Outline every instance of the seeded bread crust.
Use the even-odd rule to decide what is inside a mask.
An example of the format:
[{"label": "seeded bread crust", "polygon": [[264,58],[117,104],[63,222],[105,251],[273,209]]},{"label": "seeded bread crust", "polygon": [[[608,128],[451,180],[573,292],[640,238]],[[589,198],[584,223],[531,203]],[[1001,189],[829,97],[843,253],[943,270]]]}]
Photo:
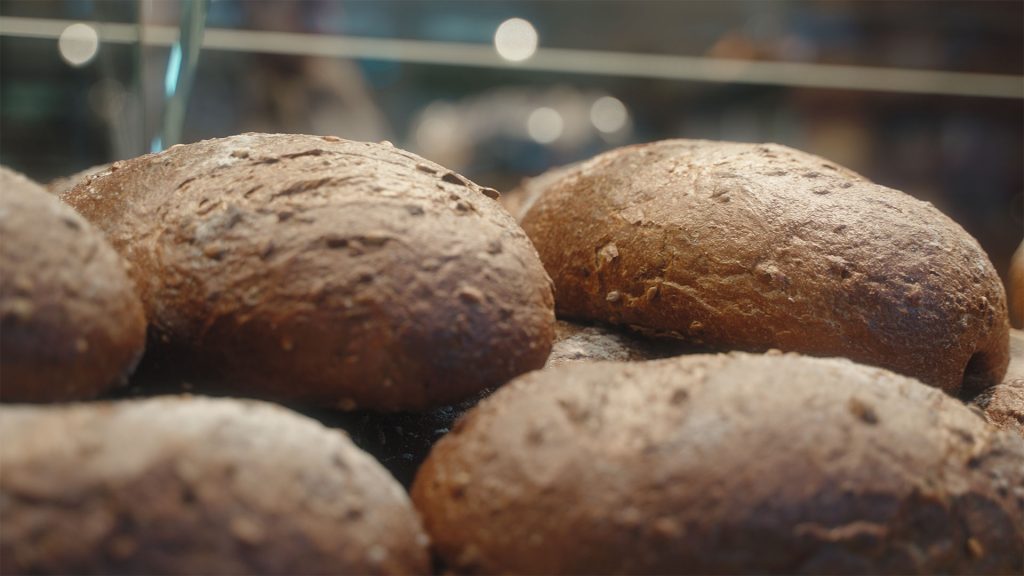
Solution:
[{"label": "seeded bread crust", "polygon": [[0,373],[0,400],[7,402],[53,402],[92,398],[124,381],[144,351],[146,324],[142,308],[121,259],[96,228],[33,181],[0,166]]},{"label": "seeded bread crust", "polygon": [[782,146],[682,140],[671,140],[617,149],[601,155],[574,170],[540,195],[522,221],[555,285],[559,317],[641,326],[721,349],[760,351],[774,348],[817,356],[841,356],[908,375],[950,392],[971,396],[1001,381],[1007,365],[1007,308],[1003,286],[982,248],[963,229],[929,204],[876,184],[823,159]]},{"label": "seeded bread crust", "polygon": [[798,573],[910,574],[925,573],[1020,574],[1024,563],[1024,439],[992,427],[973,410],[936,389],[884,370],[837,359],[734,353],[726,355],[692,355],[654,361],[578,363],[531,373],[511,382],[475,407],[436,445],[415,479],[412,495],[440,557],[455,573],[633,574]]},{"label": "seeded bread crust", "polygon": [[65,200],[101,228],[129,262],[158,340],[224,381],[245,385],[239,392],[295,402],[381,410],[419,410],[455,403],[545,363],[555,330],[551,286],[534,249],[517,223],[493,200],[497,193],[429,161],[386,144],[351,142],[327,136],[247,134],[174,147],[165,152],[117,163],[65,194]]}]

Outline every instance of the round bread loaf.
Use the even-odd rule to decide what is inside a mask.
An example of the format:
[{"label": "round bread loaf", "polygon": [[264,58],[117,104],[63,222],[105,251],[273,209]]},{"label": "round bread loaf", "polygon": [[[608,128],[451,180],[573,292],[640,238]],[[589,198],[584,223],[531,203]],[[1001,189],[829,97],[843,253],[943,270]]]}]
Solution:
[{"label": "round bread loaf", "polygon": [[551,347],[554,320],[551,286],[536,253],[520,227],[493,199],[497,194],[435,164],[387,144],[351,142],[332,137],[249,134],[173,147],[165,152],[115,164],[66,194],[64,199],[101,228],[130,262],[153,328],[170,347],[184,348],[191,359],[228,382],[245,383],[242,392],[290,401],[385,410],[417,410],[453,403],[543,364]]},{"label": "round bread loaf", "polygon": [[1024,439],[994,428],[959,401],[909,378],[842,359],[733,353],[719,356],[697,355],[635,363],[581,363],[534,372],[512,381],[476,406],[437,444],[417,475],[411,494],[438,553],[456,573],[632,574],[815,573],[1020,573],[1024,566]]},{"label": "round bread loaf", "polygon": [[405,492],[374,460],[354,446],[342,433],[325,429],[316,422],[273,405],[258,402],[180,397],[163,397],[146,400],[53,407],[0,407],[0,516],[0,571],[6,574],[426,574],[430,568],[427,538]]},{"label": "round bread loaf", "polygon": [[601,155],[578,168],[540,195],[522,221],[554,282],[559,316],[639,326],[671,333],[715,348],[757,351],[775,348],[818,356],[842,356],[911,376],[950,392],[971,395],[1000,381],[1007,365],[1007,315],[1004,289],[988,258],[973,238],[931,205],[870,182],[830,162],[782,146],[674,140],[621,148]]},{"label": "round bread loaf", "polygon": [[0,342],[0,400],[7,402],[45,402],[92,398],[122,382],[135,365],[144,349],[146,324],[141,305],[118,254],[86,220],[35,183],[6,168],[0,167]]}]

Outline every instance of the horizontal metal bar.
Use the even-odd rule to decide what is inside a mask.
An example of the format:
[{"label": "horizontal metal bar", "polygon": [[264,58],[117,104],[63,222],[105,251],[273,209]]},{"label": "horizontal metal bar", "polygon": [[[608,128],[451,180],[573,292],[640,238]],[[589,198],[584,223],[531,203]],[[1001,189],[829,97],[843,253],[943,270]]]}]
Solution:
[{"label": "horizontal metal bar", "polygon": [[[221,29],[206,29],[202,47],[212,50],[386,60],[425,64],[515,69],[533,71],[702,82],[750,84],[814,88],[1024,99],[1024,76],[788,62],[734,60],[708,57],[552,48],[540,47],[530,60],[515,63],[502,60],[490,44],[479,44],[339,36],[321,34]],[[0,36],[55,39],[73,20],[2,17],[0,21]],[[134,43],[140,39],[135,24],[87,22],[97,29],[101,42]],[[171,26],[151,25],[143,28],[143,42],[148,45],[168,46],[176,39],[177,29]]]}]

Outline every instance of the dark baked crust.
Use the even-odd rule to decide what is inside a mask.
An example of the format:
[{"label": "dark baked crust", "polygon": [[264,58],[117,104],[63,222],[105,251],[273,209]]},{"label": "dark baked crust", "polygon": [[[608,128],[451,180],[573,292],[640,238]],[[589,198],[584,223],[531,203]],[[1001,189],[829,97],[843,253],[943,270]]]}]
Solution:
[{"label": "dark baked crust", "polygon": [[189,357],[227,381],[244,385],[243,392],[292,401],[387,410],[416,410],[453,403],[543,364],[553,339],[553,305],[550,283],[533,247],[513,219],[492,198],[497,194],[429,161],[386,144],[358,143],[331,137],[249,134],[174,147],[162,153],[118,163],[66,194],[64,199],[101,228],[131,263],[149,318],[160,338],[189,351]]},{"label": "dark baked crust", "polygon": [[0,166],[0,372],[0,400],[20,402],[62,401],[92,398],[123,381],[143,352],[146,326],[142,308],[118,254],[85,219],[25,177]]},{"label": "dark baked crust", "polygon": [[842,356],[909,375],[952,393],[972,394],[1001,381],[1007,362],[1007,317],[1005,292],[988,258],[973,238],[931,205],[870,182],[828,161],[781,146],[673,140],[616,149],[583,165],[542,194],[522,221],[556,286],[558,315],[675,332],[686,338],[720,348],[755,351],[775,348],[818,356]]},{"label": "dark baked crust", "polygon": [[177,397],[144,400],[44,408],[3,407],[0,420],[0,570],[5,574],[425,574],[429,569],[427,539],[405,492],[373,459],[353,446],[345,436],[277,406],[258,402]]},{"label": "dark baked crust", "polygon": [[1024,439],[996,429],[956,399],[911,379],[841,359],[735,353],[720,356],[696,355],[634,363],[580,363],[531,373],[511,382],[475,407],[436,446],[416,477],[412,494],[437,551],[455,572],[576,574],[741,573],[952,573],[1019,574],[1024,567]]}]

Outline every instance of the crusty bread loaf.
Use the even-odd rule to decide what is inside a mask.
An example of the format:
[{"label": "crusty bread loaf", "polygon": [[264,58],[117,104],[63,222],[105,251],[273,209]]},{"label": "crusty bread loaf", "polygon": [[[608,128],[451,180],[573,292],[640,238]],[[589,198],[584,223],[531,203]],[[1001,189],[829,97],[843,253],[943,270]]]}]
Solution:
[{"label": "crusty bread loaf", "polygon": [[173,147],[164,152],[116,164],[64,195],[66,200],[105,231],[117,249],[134,264],[134,275],[153,328],[169,346],[186,348],[190,360],[242,387],[238,392],[291,401],[386,410],[417,410],[454,403],[544,363],[550,349],[554,324],[551,287],[536,253],[517,223],[492,199],[497,194],[435,164],[387,144],[359,143],[331,137],[249,134]]},{"label": "crusty bread loaf", "polygon": [[656,361],[579,363],[530,373],[504,386],[472,410],[437,444],[417,475],[412,494],[439,556],[457,573],[630,574],[801,573],[914,574],[937,573],[1020,574],[1024,567],[1024,439],[992,427],[960,401],[909,378],[842,359],[733,353],[719,356],[692,355]]},{"label": "crusty bread loaf", "polygon": [[1004,289],[984,251],[965,231],[930,205],[868,181],[826,160],[781,146],[673,140],[616,149],[589,161],[544,192],[522,220],[555,284],[559,316],[638,326],[668,332],[718,348],[757,351],[775,348],[818,356],[842,356],[914,377],[952,393],[971,395],[1002,380],[1007,361],[1007,315]]},{"label": "crusty bread loaf", "polygon": [[426,574],[430,568],[426,537],[405,492],[374,460],[356,448],[344,435],[279,407],[258,402],[162,396],[150,400],[83,404],[60,407],[0,407],[0,573],[14,574]]},{"label": "crusty bread loaf", "polygon": [[142,308],[118,254],[86,220],[44,190],[41,186],[6,168],[0,166],[0,373],[0,401],[41,402],[92,398],[123,381],[143,352],[146,325]]}]

